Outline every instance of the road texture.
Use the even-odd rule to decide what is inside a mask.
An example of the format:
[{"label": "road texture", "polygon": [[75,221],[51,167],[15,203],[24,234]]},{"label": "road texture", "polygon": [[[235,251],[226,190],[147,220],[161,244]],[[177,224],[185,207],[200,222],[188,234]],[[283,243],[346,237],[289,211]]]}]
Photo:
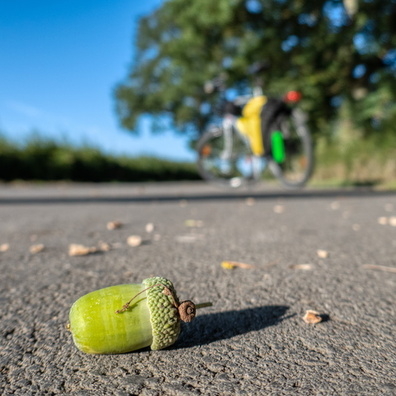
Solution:
[{"label": "road texture", "polygon": [[[395,289],[396,273],[396,192],[374,192],[363,190],[306,190],[291,192],[260,186],[250,191],[229,192],[198,182],[179,184],[74,185],[64,184],[34,186],[21,184],[0,186],[0,393],[6,395],[284,395],[396,395]],[[158,351],[145,350],[119,355],[88,355],[77,350],[66,327],[69,309],[76,299],[92,290],[123,283],[138,283],[154,274],[172,280],[180,298],[197,302],[212,301],[214,306],[200,310],[194,321],[184,325],[180,338],[172,347]],[[83,256],[69,256],[69,247],[72,243],[107,249]],[[323,321],[309,325],[302,319],[307,310],[317,311]],[[220,264],[226,260],[249,264],[254,268],[225,269]],[[144,242],[135,248],[126,244],[129,235],[140,235]],[[112,221],[122,221],[122,227],[108,231],[107,224]]]}]

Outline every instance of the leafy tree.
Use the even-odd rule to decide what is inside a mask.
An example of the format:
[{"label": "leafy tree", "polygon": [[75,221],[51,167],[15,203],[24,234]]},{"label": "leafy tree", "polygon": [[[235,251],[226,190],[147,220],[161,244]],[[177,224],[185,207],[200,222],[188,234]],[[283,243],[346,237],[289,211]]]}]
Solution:
[{"label": "leafy tree", "polygon": [[146,113],[159,116],[168,115],[173,127],[181,131],[201,132],[210,118],[209,106],[215,102],[215,97],[208,97],[202,89],[206,81],[226,71],[229,87],[244,88],[249,81],[246,71],[252,63],[265,60],[271,67],[263,73],[265,91],[270,94],[279,94],[289,89],[299,89],[303,94],[305,107],[316,129],[323,131],[336,116],[340,106],[347,106],[352,120],[367,131],[380,128],[392,119],[396,120],[395,98],[396,94],[396,0],[241,0],[168,0],[152,14],[140,20],[137,43],[137,56],[132,65],[129,77],[116,88],[117,111],[122,124],[126,129],[135,130],[138,117]]}]

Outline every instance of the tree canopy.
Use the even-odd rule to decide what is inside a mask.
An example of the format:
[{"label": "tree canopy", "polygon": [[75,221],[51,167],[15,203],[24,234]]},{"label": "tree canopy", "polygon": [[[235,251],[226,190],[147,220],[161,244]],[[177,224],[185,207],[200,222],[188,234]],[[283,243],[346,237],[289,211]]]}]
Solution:
[{"label": "tree canopy", "polygon": [[134,131],[139,116],[146,113],[159,116],[168,115],[175,128],[184,131],[190,130],[201,132],[211,117],[207,107],[216,99],[204,93],[203,84],[226,71],[230,87],[243,86],[249,79],[246,73],[249,65],[265,60],[271,66],[263,74],[265,92],[279,96],[289,89],[301,90],[304,99],[302,106],[308,111],[316,129],[323,129],[336,117],[341,106],[348,107],[350,118],[366,131],[381,128],[387,123],[396,121],[396,0],[198,0],[194,1],[168,0],[152,14],[140,19],[136,44],[137,53],[128,76],[115,90],[117,113],[124,128]]}]

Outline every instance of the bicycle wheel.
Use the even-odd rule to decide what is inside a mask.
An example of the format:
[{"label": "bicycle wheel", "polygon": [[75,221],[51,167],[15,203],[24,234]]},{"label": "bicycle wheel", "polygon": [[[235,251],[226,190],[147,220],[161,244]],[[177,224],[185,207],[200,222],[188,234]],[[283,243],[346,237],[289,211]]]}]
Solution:
[{"label": "bicycle wheel", "polygon": [[223,127],[213,127],[203,134],[197,143],[198,161],[197,159],[198,170],[201,176],[206,180],[226,187],[237,188],[257,181],[262,171],[261,158],[253,155],[248,142],[244,137],[233,128],[226,133]]},{"label": "bicycle wheel", "polygon": [[296,109],[280,113],[271,128],[271,149],[272,159],[270,162],[270,168],[275,176],[285,188],[296,188],[303,187],[310,177],[313,171],[314,162],[312,142],[310,133],[306,125],[306,117],[304,113]]}]

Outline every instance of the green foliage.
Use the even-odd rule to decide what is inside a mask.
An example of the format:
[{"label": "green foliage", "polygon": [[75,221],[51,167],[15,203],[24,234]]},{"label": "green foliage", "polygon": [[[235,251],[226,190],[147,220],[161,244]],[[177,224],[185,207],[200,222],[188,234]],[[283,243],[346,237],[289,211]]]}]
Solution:
[{"label": "green foliage", "polygon": [[[271,94],[280,95],[290,88],[302,91],[304,99],[302,105],[309,114],[313,129],[322,133],[330,131],[329,125],[337,116],[340,104],[349,105],[351,120],[369,134],[373,129],[381,130],[394,121],[395,109],[382,111],[396,101],[396,0],[345,0],[347,11],[341,0],[204,0],[195,1],[168,0],[152,14],[140,20],[137,43],[138,53],[127,79],[117,87],[115,92],[118,114],[122,124],[126,129],[135,130],[138,117],[145,113],[160,116],[168,116],[173,122],[174,127],[182,131],[191,130],[201,132],[208,121],[210,114],[202,110],[204,104],[214,104],[215,98],[206,96],[202,89],[204,82],[227,70],[229,86],[247,83],[246,73],[248,66],[257,61],[268,60],[271,66],[263,75],[266,91]],[[381,113],[381,128],[378,127],[378,113]]]},{"label": "green foliage", "polygon": [[36,180],[45,181],[64,180],[84,182],[107,182],[114,181],[135,182],[158,181],[190,180],[199,179],[194,163],[187,163],[175,162],[157,158],[147,157],[130,158],[126,157],[117,157],[105,155],[95,148],[89,147],[74,147],[65,143],[59,143],[34,135],[24,145],[17,145],[0,136],[0,180],[6,181],[19,180]]},{"label": "green foliage", "polygon": [[314,176],[312,184],[356,185],[381,185],[390,187],[396,183],[396,134],[390,132],[385,134],[374,134],[364,139],[357,137],[355,139],[345,140],[344,136],[339,135],[330,140],[323,137],[318,139],[316,150],[316,163]]}]

